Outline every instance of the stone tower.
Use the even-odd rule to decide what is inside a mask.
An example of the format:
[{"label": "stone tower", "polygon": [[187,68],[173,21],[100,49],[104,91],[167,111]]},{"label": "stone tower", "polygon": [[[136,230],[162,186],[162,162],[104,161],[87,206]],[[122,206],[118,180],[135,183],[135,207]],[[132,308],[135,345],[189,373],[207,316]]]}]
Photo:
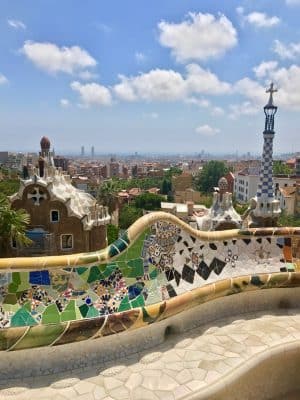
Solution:
[{"label": "stone tower", "polygon": [[281,211],[279,205],[279,201],[275,199],[273,180],[273,141],[275,133],[274,128],[274,118],[277,111],[277,106],[274,105],[273,100],[273,93],[277,91],[274,87],[273,83],[271,83],[270,88],[265,91],[270,94],[268,102],[264,107],[265,121],[265,128],[263,134],[264,140],[262,160],[260,172],[260,178],[256,197],[251,202],[251,211],[249,214],[250,219],[249,224],[250,227],[261,227],[276,226],[278,217],[279,217]]}]

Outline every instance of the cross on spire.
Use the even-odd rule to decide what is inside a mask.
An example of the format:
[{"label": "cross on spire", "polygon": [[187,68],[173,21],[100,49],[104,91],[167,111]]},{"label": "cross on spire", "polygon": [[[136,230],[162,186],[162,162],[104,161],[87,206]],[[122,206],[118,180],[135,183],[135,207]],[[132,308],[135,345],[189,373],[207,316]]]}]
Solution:
[{"label": "cross on spire", "polygon": [[277,92],[279,90],[274,88],[274,83],[272,82],[271,81],[270,86],[266,91],[266,93],[270,93],[269,100],[267,106],[274,106],[273,101],[273,93]]}]

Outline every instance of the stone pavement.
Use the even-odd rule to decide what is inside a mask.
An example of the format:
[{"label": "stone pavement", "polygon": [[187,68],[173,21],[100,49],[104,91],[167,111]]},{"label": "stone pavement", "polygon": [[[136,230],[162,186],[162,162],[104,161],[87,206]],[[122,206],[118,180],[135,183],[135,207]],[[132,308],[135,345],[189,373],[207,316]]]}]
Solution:
[{"label": "stone pavement", "polygon": [[227,376],[253,362],[259,355],[271,350],[279,345],[297,344],[300,339],[300,311],[291,309],[273,313],[263,312],[243,314],[242,319],[234,318],[218,321],[210,325],[194,329],[183,334],[169,334],[164,343],[158,346],[154,350],[136,354],[109,364],[84,370],[77,370],[55,376],[36,377],[12,383],[10,387],[0,390],[0,399],[15,400],[48,400],[52,399],[57,400],[71,399],[82,400],[121,400],[125,399],[142,400],[171,400],[195,398],[194,395],[205,393],[209,387],[222,382]]}]

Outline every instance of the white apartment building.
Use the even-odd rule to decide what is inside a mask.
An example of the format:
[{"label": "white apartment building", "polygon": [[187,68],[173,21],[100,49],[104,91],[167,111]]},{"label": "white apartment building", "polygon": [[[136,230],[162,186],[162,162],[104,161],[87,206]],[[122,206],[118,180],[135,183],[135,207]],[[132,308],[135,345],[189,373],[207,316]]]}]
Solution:
[{"label": "white apartment building", "polygon": [[[251,167],[233,174],[235,175],[234,188],[234,195],[238,202],[243,203],[249,203],[250,199],[256,196],[259,182],[259,169],[254,167],[252,169]],[[296,176],[273,176],[275,198],[278,198],[279,194],[279,188],[283,188],[297,185],[296,184]]]}]

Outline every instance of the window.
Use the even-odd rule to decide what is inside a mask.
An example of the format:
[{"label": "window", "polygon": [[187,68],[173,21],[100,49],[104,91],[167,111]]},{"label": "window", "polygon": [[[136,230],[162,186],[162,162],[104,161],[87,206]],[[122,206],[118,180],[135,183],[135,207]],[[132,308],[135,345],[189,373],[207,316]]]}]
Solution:
[{"label": "window", "polygon": [[73,235],[71,234],[62,234],[61,237],[61,248],[64,249],[72,249],[73,247]]},{"label": "window", "polygon": [[50,214],[50,218],[51,222],[58,222],[59,220],[59,211],[57,210],[51,210]]},{"label": "window", "polygon": [[15,249],[17,248],[17,243],[15,238],[11,238],[11,247]]}]

